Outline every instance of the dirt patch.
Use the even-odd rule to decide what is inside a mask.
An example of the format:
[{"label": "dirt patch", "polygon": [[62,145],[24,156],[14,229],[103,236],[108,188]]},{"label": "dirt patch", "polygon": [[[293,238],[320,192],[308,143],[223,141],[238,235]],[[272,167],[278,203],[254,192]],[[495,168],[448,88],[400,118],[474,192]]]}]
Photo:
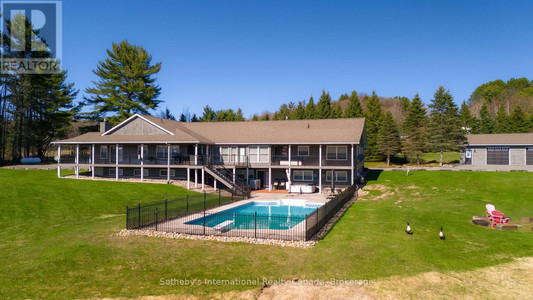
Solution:
[{"label": "dirt patch", "polygon": [[374,190],[384,192],[390,190],[388,189],[392,189],[390,187],[380,184],[374,184],[372,185],[368,185],[363,187],[364,190]]}]

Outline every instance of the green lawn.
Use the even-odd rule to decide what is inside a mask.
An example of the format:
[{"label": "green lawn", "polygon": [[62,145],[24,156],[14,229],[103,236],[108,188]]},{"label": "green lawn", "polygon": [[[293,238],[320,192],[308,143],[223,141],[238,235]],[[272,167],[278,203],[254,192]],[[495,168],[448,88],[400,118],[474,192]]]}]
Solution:
[{"label": "green lawn", "polygon": [[[421,166],[426,167],[435,167],[439,166],[440,157],[440,153],[425,153],[420,155]],[[443,152],[443,164],[459,164],[460,160],[460,152]],[[404,156],[397,156],[391,157],[390,167],[399,167],[405,165],[416,166],[416,159],[413,161],[407,162]],[[372,168],[387,168],[386,161],[365,161],[365,167]]]},{"label": "green lawn", "polygon": [[[222,279],[291,278],[322,279],[338,278],[375,280],[392,275],[406,276],[429,271],[469,270],[507,262],[514,258],[533,255],[533,231],[525,229],[513,232],[477,227],[470,222],[472,215],[483,215],[485,203],[491,203],[515,220],[533,215],[533,203],[529,197],[533,192],[533,174],[514,172],[509,173],[424,171],[414,172],[408,177],[402,172],[371,173],[369,178],[374,190],[353,205],[325,238],[314,249],[300,249],[248,244],[166,239],[145,237],[121,237],[115,236],[125,225],[125,206],[185,195],[186,190],[170,185],[58,179],[54,171],[25,171],[0,169],[0,250],[2,262],[0,266],[0,298],[62,298],[133,297],[143,295],[199,294],[259,288],[255,286],[160,286],[160,279]],[[415,233],[411,237],[404,233],[406,219],[410,221]],[[442,225],[448,238],[445,242],[438,240],[438,229]]]}]

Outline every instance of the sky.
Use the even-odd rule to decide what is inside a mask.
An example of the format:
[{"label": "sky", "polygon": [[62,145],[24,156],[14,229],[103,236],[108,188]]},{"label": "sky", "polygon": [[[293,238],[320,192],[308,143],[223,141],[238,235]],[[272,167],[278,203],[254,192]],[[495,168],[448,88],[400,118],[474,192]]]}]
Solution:
[{"label": "sky", "polygon": [[242,108],[245,118],[266,111],[275,111],[281,104],[319,97],[322,90],[329,91],[333,99],[353,90],[370,94],[374,89],[381,97],[405,96],[412,98],[418,92],[425,103],[429,103],[440,84],[450,90],[457,103],[467,100],[474,89],[481,84],[492,80],[525,77],[533,80],[533,21],[530,16],[533,6],[531,1],[137,1],[76,1],[63,1],[63,65],[68,71],[68,81],[74,82],[81,100],[85,89],[98,79],[92,72],[100,61],[105,59],[112,42],[128,41],[145,48],[152,56],[154,62],[163,62],[156,81],[161,88],[161,109],[168,107],[175,116],[187,111],[201,115],[204,106],[209,105],[215,109]]}]

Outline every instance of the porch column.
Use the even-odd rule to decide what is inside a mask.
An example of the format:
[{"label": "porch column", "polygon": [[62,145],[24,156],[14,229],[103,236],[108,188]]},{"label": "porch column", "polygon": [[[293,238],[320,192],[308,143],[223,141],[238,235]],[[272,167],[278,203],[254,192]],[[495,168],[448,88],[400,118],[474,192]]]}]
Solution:
[{"label": "porch column", "polygon": [[92,163],[91,172],[91,177],[94,181],[95,175],[95,144],[92,144],[91,151],[91,165]]},{"label": "porch column", "polygon": [[195,157],[194,160],[196,166],[198,163],[198,144],[195,144],[194,147],[194,155]]},{"label": "porch column", "polygon": [[79,144],[76,144],[76,150],[75,165],[76,163],[75,170],[76,178],[79,178]]},{"label": "porch column", "polygon": [[141,172],[140,177],[141,183],[144,179],[144,144],[141,144],[140,162],[141,166]]},{"label": "porch column", "polygon": [[272,189],[272,169],[273,168],[269,167],[269,191],[273,190]]},{"label": "porch column", "polygon": [[351,185],[354,185],[354,154],[354,146],[352,143],[351,148]]},{"label": "porch column", "polygon": [[248,185],[249,175],[249,169],[247,166],[246,171],[246,179],[245,181]]},{"label": "porch column", "polygon": [[167,184],[171,183],[170,182],[170,155],[171,155],[170,151],[171,149],[170,144],[167,144]]},{"label": "porch column", "polygon": [[190,190],[190,169],[191,168],[187,167],[187,189]]},{"label": "porch column", "polygon": [[216,192],[217,186],[217,181],[215,177],[214,182],[214,189]]},{"label": "porch column", "polygon": [[289,165],[288,169],[289,171],[289,175],[287,179],[287,183],[286,187],[290,193],[292,182],[291,183],[292,173],[292,168],[291,170],[292,164],[292,145],[289,145],[288,152]]},{"label": "porch column", "polygon": [[205,189],[205,170],[206,169],[202,168],[201,173],[201,188],[203,192]]},{"label": "porch column", "polygon": [[118,181],[119,175],[119,169],[118,165],[119,161],[119,146],[120,145],[116,144],[115,153],[115,161],[116,159],[115,165],[116,177],[116,181]]},{"label": "porch column", "polygon": [[322,145],[319,145],[319,192],[321,195],[322,191]]},{"label": "porch column", "polygon": [[233,178],[232,182],[233,180],[233,184],[235,184],[236,178],[236,168],[234,165],[233,169],[232,180]]},{"label": "porch column", "polygon": [[199,171],[195,168],[194,170],[195,174],[195,189],[199,188],[198,187],[198,175],[197,171]]},{"label": "porch column", "polygon": [[58,151],[57,149],[58,156],[57,163],[58,161],[57,172],[58,172],[57,175],[59,179],[61,176],[61,169],[60,165],[61,153],[61,145],[58,145]]}]

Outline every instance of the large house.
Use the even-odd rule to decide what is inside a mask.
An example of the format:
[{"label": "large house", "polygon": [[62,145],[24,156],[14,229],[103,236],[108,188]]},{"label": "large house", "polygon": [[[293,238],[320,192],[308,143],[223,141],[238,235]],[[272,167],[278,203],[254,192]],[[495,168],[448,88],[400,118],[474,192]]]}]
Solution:
[{"label": "large house", "polygon": [[237,188],[238,183],[246,185],[252,183],[254,188],[266,188],[270,190],[281,187],[294,192],[322,192],[322,188],[333,183],[337,186],[353,185],[361,174],[364,164],[364,149],[366,145],[365,120],[361,118],[347,119],[267,121],[247,122],[200,122],[186,123],[143,115],[136,114],[111,129],[107,122],[100,123],[100,132],[92,132],[54,143],[58,145],[58,177],[62,167],[74,168],[77,178],[81,169],[90,170],[90,177],[137,178],[141,181],[150,178],[173,180],[187,180],[187,188],[202,186],[222,184],[231,188]]},{"label": "large house", "polygon": [[471,134],[467,135],[467,143],[461,153],[461,164],[476,166],[488,166],[492,165],[509,166],[533,166],[533,133],[512,133],[508,134]]}]

